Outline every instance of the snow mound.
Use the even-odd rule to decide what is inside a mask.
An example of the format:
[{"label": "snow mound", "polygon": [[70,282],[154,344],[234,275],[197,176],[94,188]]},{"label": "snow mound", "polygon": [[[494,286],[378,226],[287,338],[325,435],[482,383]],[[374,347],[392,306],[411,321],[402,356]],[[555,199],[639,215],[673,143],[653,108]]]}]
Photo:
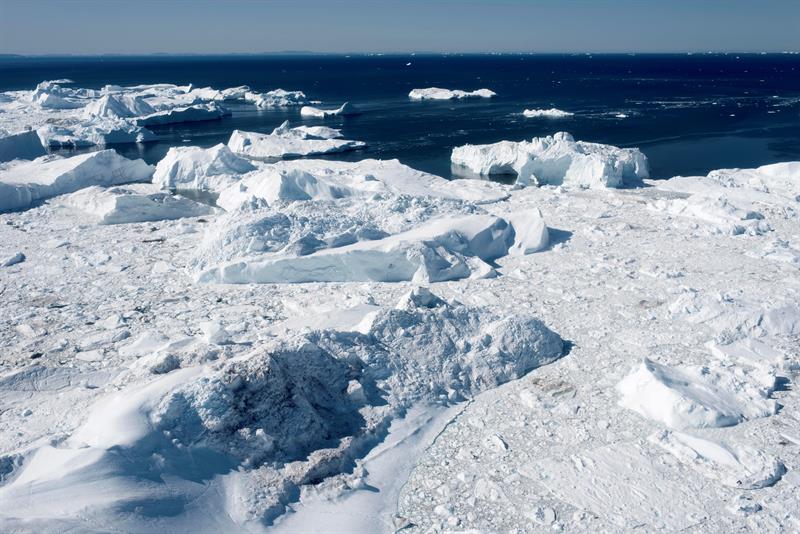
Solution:
[{"label": "snow mound", "polygon": [[765,386],[762,378],[754,376],[745,370],[737,373],[727,367],[681,366],[672,367],[645,360],[616,386],[621,396],[620,405],[674,429],[734,426],[745,420],[772,415],[777,412],[777,403],[768,398],[774,388],[775,378],[773,374],[771,386]]},{"label": "snow mound", "polygon": [[724,195],[715,198],[700,194],[694,194],[685,199],[658,200],[651,206],[654,210],[663,211],[672,215],[689,218],[706,223],[711,232],[732,235],[746,234],[751,235],[760,235],[770,230],[769,225],[763,222],[764,216],[756,211],[737,207]]},{"label": "snow mound", "polygon": [[242,174],[255,170],[255,166],[247,160],[236,155],[225,145],[221,143],[213,147],[206,149],[195,147],[171,147],[165,157],[158,162],[152,181],[164,189],[218,191],[228,186],[238,180]]},{"label": "snow mound", "polygon": [[204,283],[288,283],[365,281],[396,282],[400,281],[433,282],[452,280],[474,276],[484,277],[493,274],[493,269],[485,263],[508,254],[510,249],[532,251],[535,247],[532,239],[521,231],[519,242],[513,226],[504,219],[488,215],[477,214],[466,216],[441,218],[427,221],[423,226],[381,239],[362,241],[336,248],[325,248],[307,255],[255,258],[224,263],[201,270],[196,279]]},{"label": "snow mound", "polygon": [[298,157],[334,153],[358,149],[365,147],[365,142],[332,138],[328,137],[332,133],[327,130],[318,130],[311,133],[306,129],[289,128],[287,120],[270,134],[264,134],[234,130],[228,143],[228,147],[236,154],[250,159],[266,161],[289,157]]},{"label": "snow mound", "polygon": [[466,145],[454,148],[451,157],[452,164],[479,175],[509,174],[517,175],[517,185],[544,184],[560,185],[565,184],[592,188],[601,187],[618,187],[637,184],[648,175],[647,158],[637,149],[621,149],[613,146],[574,140],[570,134],[562,132],[553,135],[520,142],[503,141],[486,145]]},{"label": "snow mound", "polygon": [[473,97],[488,98],[496,96],[496,93],[488,89],[480,89],[469,92],[461,90],[453,90],[434,87],[429,88],[413,89],[409,94],[409,98],[413,100],[446,100],[461,99]]},{"label": "snow mound", "polygon": [[[126,521],[147,521],[147,517],[178,514],[198,498],[240,527],[250,519],[268,524],[284,511],[291,495],[303,484],[342,472],[367,446],[380,440],[390,422],[418,402],[448,403],[470,397],[560,358],[563,352],[563,341],[533,316],[523,313],[505,319],[488,310],[436,300],[436,304],[378,309],[363,332],[324,330],[279,338],[245,354],[220,363],[178,369],[99,398],[82,426],[57,446],[46,444],[28,453],[13,481],[0,487],[0,512],[7,517],[59,518],[61,525],[79,521],[84,528],[127,509]],[[170,476],[169,485],[140,476],[155,469]]]},{"label": "snow mound", "polygon": [[153,167],[140,160],[130,160],[119,155],[113,150],[104,150],[66,158],[42,158],[29,162],[24,162],[4,168],[0,168],[0,212],[25,209],[37,201],[72,192],[94,185],[108,186],[148,181],[153,173]]},{"label": "snow mound", "polygon": [[156,187],[151,185],[145,185],[140,187],[120,187],[104,188],[95,186],[83,189],[59,199],[61,204],[84,212],[96,220],[98,224],[119,224],[176,219],[206,215],[213,213],[213,208],[186,198],[158,191]]},{"label": "snow mound", "polygon": [[6,135],[0,137],[0,162],[4,162],[19,159],[32,160],[38,157],[45,155],[46,151],[36,131],[23,131],[17,133]]},{"label": "snow mound", "polygon": [[780,479],[786,471],[785,466],[777,459],[762,450],[748,447],[730,447],[711,441],[679,432],[665,431],[650,437],[650,441],[672,454],[682,463],[706,477],[733,488],[751,490],[772,486]]},{"label": "snow mound", "polygon": [[343,105],[336,109],[331,110],[327,109],[322,109],[311,106],[303,106],[300,111],[301,116],[306,117],[324,118],[331,116],[353,116],[361,113],[353,105],[346,101]]},{"label": "snow mound", "polygon": [[212,103],[213,104],[201,104],[184,107],[178,107],[162,111],[158,111],[152,114],[136,119],[136,123],[141,126],[156,126],[168,124],[214,120],[230,115],[230,111],[222,107]]},{"label": "snow mound", "polygon": [[553,119],[564,118],[574,116],[574,113],[565,111],[555,108],[548,109],[525,109],[522,114],[527,118],[548,118]]}]

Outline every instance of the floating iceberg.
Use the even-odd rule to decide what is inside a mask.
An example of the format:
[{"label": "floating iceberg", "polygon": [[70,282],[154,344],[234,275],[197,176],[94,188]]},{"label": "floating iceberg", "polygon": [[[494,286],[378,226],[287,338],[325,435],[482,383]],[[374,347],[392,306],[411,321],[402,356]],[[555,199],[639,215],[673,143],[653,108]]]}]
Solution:
[{"label": "floating iceberg", "polygon": [[137,186],[103,188],[95,186],[89,187],[65,196],[59,200],[60,204],[82,211],[101,224],[119,224],[177,219],[189,217],[196,217],[213,213],[213,208],[186,198],[159,191],[156,186],[147,183]]},{"label": "floating iceberg", "polygon": [[583,187],[618,187],[637,184],[648,177],[647,158],[637,149],[621,149],[614,146],[577,141],[568,133],[562,132],[553,135],[520,142],[503,141],[486,145],[466,145],[454,148],[451,157],[452,164],[479,175],[511,174],[517,176],[517,185],[540,184],[556,185],[565,184]]},{"label": "floating iceberg", "polygon": [[137,124],[143,126],[153,126],[189,122],[197,122],[211,120],[216,120],[230,115],[230,111],[222,107],[215,104],[201,104],[187,107],[179,107],[163,111],[159,111],[149,115],[136,119]]},{"label": "floating iceberg", "polygon": [[305,94],[301,91],[288,91],[281,89],[277,89],[262,93],[255,93],[249,92],[244,95],[244,100],[252,102],[259,108],[292,107],[295,106],[301,106],[307,104],[308,100]]},{"label": "floating iceberg", "polygon": [[104,150],[67,158],[47,157],[28,162],[21,162],[0,168],[0,212],[25,209],[35,202],[95,185],[109,186],[135,182],[145,182],[151,179],[154,168],[141,160],[130,160],[119,155],[113,150]]},{"label": "floating iceberg", "polygon": [[212,191],[217,192],[239,180],[239,175],[255,170],[255,166],[247,160],[236,155],[225,145],[221,143],[213,147],[206,149],[198,147],[171,147],[163,159],[158,162],[153,177],[153,182],[164,189]]},{"label": "floating iceberg", "polygon": [[270,134],[265,134],[235,130],[232,134],[227,146],[235,153],[253,160],[272,160],[289,157],[297,157],[333,153],[359,149],[365,147],[365,142],[330,138],[331,135],[340,136],[337,131],[325,130],[319,130],[312,133],[305,129],[290,128],[287,120]]},{"label": "floating iceberg", "polygon": [[329,110],[327,109],[322,109],[311,106],[303,106],[300,111],[301,116],[306,117],[324,118],[330,116],[351,116],[361,114],[353,105],[346,101],[343,105],[336,109]]},{"label": "floating iceberg", "polygon": [[114,95],[108,94],[86,105],[84,109],[84,113],[87,118],[95,117],[116,118],[128,118],[154,114],[156,111],[142,96],[122,95]]},{"label": "floating iceberg", "polygon": [[574,116],[574,113],[565,111],[555,108],[548,109],[526,109],[523,111],[523,115],[528,118],[548,118],[553,119],[564,118]]},{"label": "floating iceberg", "polygon": [[45,155],[46,151],[39,136],[36,131],[29,130],[12,134],[4,135],[0,131],[0,162],[10,161],[16,159],[21,159],[32,160],[38,157]]},{"label": "floating iceberg", "polygon": [[43,145],[52,148],[81,148],[95,146],[103,146],[111,144],[142,143],[156,141],[157,137],[154,133],[144,127],[133,125],[126,121],[111,119],[100,119],[69,125],[46,125],[38,129],[37,133]]},{"label": "floating iceberg", "polygon": [[469,92],[461,90],[454,90],[432,87],[431,88],[413,89],[409,94],[409,98],[413,100],[448,100],[468,98],[472,97],[489,98],[496,96],[496,93],[488,89],[480,89]]}]

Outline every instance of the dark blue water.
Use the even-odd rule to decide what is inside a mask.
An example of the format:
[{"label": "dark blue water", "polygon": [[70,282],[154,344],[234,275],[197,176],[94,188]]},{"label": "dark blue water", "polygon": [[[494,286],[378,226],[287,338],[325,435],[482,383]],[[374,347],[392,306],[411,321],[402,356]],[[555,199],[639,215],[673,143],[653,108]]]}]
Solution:
[{"label": "dark blue water", "polygon": [[[325,124],[342,129],[346,137],[368,142],[367,151],[336,156],[340,158],[397,158],[410,166],[450,177],[449,155],[452,148],[462,144],[524,139],[566,130],[578,139],[640,148],[650,157],[653,177],[703,173],[719,167],[747,167],[786,160],[800,160],[800,55],[746,55],[591,55],[415,56],[327,56],[72,58],[0,59],[0,91],[30,89],[43,79],[72,78],[77,86],[98,88],[108,83],[124,85],[165,82],[222,88],[246,84],[259,91],[281,88],[304,91],[309,98],[333,106],[349,100],[364,111],[361,116],[320,120],[300,119],[299,110],[258,110],[247,104],[231,104],[232,117],[217,121],[153,128],[162,140],[155,144],[114,147],[124,154],[156,162],[171,145],[192,143],[203,147],[226,141],[233,129],[268,132],[287,119],[296,124]],[[485,87],[497,91],[498,97],[454,102],[410,102],[406,96],[411,89],[433,86],[470,90]],[[554,106],[577,114],[565,120],[526,119],[519,114],[523,109]],[[614,117],[622,112],[629,118]]]}]

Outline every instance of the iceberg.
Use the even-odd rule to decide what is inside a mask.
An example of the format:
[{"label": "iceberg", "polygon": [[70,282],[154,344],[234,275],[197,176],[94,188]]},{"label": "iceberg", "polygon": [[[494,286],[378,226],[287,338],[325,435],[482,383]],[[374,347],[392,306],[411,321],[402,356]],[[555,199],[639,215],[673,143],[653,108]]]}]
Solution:
[{"label": "iceberg", "polygon": [[574,116],[574,113],[565,111],[555,108],[548,109],[526,109],[523,111],[523,115],[528,118],[548,118],[553,119],[564,118]]},{"label": "iceberg", "polygon": [[413,100],[446,100],[461,99],[473,97],[490,98],[496,96],[496,93],[488,89],[480,89],[469,92],[461,90],[453,90],[434,87],[429,88],[413,89],[409,94],[409,98]]},{"label": "iceberg", "polygon": [[266,134],[236,130],[232,134],[227,146],[235,153],[249,159],[266,161],[289,157],[297,157],[333,153],[359,149],[365,147],[365,142],[332,138],[331,134],[340,137],[339,131],[319,130],[312,133],[305,129],[290,128],[287,120],[270,134]]},{"label": "iceberg", "polygon": [[114,95],[108,94],[86,105],[84,109],[84,113],[87,118],[97,117],[114,118],[128,118],[154,114],[156,111],[145,99],[140,96],[126,95]]},{"label": "iceberg", "polygon": [[59,203],[86,213],[99,224],[121,224],[152,221],[169,220],[207,215],[214,213],[214,208],[183,197],[159,191],[156,186],[149,184],[141,184],[140,186],[116,187],[107,188],[92,186],[60,198]]},{"label": "iceberg", "polygon": [[136,119],[136,123],[141,126],[153,126],[189,122],[195,122],[220,119],[230,115],[230,111],[220,106],[213,104],[201,104],[191,106],[174,108],[163,111],[159,111],[149,115]]},{"label": "iceberg", "polygon": [[[459,279],[477,275],[482,277],[493,270],[485,263],[508,254],[511,248],[532,252],[531,242],[518,244],[514,227],[505,219],[489,215],[478,214],[456,217],[444,217],[427,221],[422,226],[381,239],[362,241],[346,246],[321,250],[312,254],[292,257],[271,257],[232,261],[204,269],[196,276],[199,283],[290,283],[364,281],[387,282],[411,281],[427,283]],[[523,232],[519,233],[524,238],[529,237]]]},{"label": "iceberg", "polygon": [[251,162],[234,154],[226,145],[220,143],[213,147],[206,149],[198,147],[171,147],[163,159],[158,162],[153,177],[153,182],[163,189],[190,190],[197,190],[217,192],[239,180],[241,175],[257,169]]},{"label": "iceberg", "polygon": [[647,159],[639,149],[623,149],[608,145],[578,141],[564,131],[553,135],[520,142],[505,141],[484,145],[466,145],[454,148],[451,157],[452,165],[480,175],[515,174],[517,185],[559,185],[563,184],[589,188],[616,187],[639,184],[641,180],[649,176]]},{"label": "iceberg", "polygon": [[81,148],[95,146],[104,146],[110,144],[141,143],[156,141],[158,137],[153,132],[143,127],[134,125],[124,120],[112,119],[98,119],[69,125],[54,125],[50,124],[40,127],[37,132],[42,144],[52,148]]},{"label": "iceberg", "polygon": [[113,150],[104,150],[67,158],[47,157],[28,162],[22,162],[0,168],[0,212],[26,209],[35,202],[95,185],[110,186],[134,182],[145,182],[151,179],[154,168],[141,160],[132,160],[122,157]]},{"label": "iceberg", "polygon": [[0,131],[0,162],[4,162],[19,159],[33,160],[47,153],[37,132],[32,130],[28,130],[20,132],[4,135]]},{"label": "iceberg", "polygon": [[353,105],[346,101],[343,105],[336,109],[331,110],[318,108],[311,106],[303,106],[300,111],[301,116],[306,117],[323,118],[331,116],[351,116],[361,114]]},{"label": "iceberg", "polygon": [[252,102],[259,108],[269,108],[284,107],[301,106],[307,104],[308,100],[305,94],[301,91],[288,91],[281,89],[277,89],[263,93],[256,93],[248,92],[243,96],[244,100]]}]

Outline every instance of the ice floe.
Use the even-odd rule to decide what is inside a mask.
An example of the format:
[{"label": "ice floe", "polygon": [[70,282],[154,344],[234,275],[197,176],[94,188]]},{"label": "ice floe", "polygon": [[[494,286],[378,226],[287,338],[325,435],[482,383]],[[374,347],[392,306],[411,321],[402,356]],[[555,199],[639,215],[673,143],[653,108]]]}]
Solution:
[{"label": "ice floe", "polygon": [[536,184],[569,185],[584,187],[620,187],[639,184],[648,174],[647,158],[637,149],[621,149],[614,146],[577,141],[568,133],[562,132],[553,135],[520,142],[503,141],[486,145],[466,145],[454,148],[451,157],[453,165],[478,175],[516,175],[516,183],[520,185]]},{"label": "ice floe", "polygon": [[440,88],[434,87],[429,88],[413,89],[409,94],[409,98],[413,100],[446,100],[461,99],[473,97],[488,98],[496,96],[496,93],[488,89],[480,89],[472,91],[454,90]]},{"label": "ice floe", "polygon": [[574,116],[574,113],[554,108],[548,109],[525,109],[522,114],[527,118],[545,118],[556,119]]}]

